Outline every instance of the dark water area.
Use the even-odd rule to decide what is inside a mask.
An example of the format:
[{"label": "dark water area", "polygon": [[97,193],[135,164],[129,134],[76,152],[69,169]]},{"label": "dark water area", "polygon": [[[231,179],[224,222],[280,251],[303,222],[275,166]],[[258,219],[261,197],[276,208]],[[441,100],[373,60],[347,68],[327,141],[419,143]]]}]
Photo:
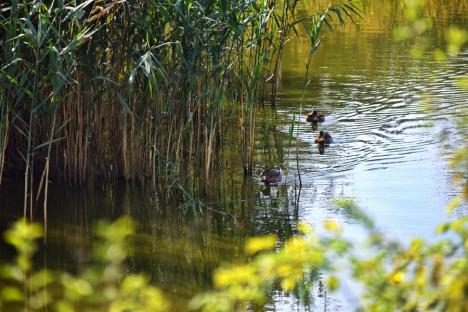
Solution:
[{"label": "dark water area", "polygon": [[[70,189],[51,184],[49,204],[48,243],[39,252],[36,263],[79,272],[90,262],[90,247],[93,241],[93,225],[97,220],[129,215],[138,222],[136,243],[128,264],[128,272],[144,271],[173,301],[174,311],[180,311],[193,294],[210,288],[213,269],[224,263],[243,261],[242,246],[246,238],[263,234],[275,233],[283,240],[294,234],[297,221],[304,221],[320,230],[324,219],[333,218],[344,224],[345,236],[357,242],[366,235],[352,216],[333,206],[331,202],[334,197],[352,197],[388,236],[406,240],[416,235],[432,241],[436,225],[455,217],[468,214],[468,206],[458,207],[453,216],[445,215],[444,208],[459,190],[452,185],[448,159],[455,149],[467,144],[460,134],[468,125],[457,125],[459,118],[468,117],[468,92],[457,85],[457,80],[468,75],[468,49],[446,63],[436,63],[428,53],[419,59],[412,58],[408,44],[393,40],[393,30],[402,23],[402,9],[389,0],[366,2],[364,19],[326,36],[311,65],[311,79],[300,116],[304,69],[308,51],[306,38],[287,43],[282,66],[281,87],[276,109],[269,107],[257,108],[255,172],[253,177],[244,178],[237,151],[227,147],[224,153],[228,160],[219,173],[221,183],[214,185],[212,193],[204,202],[204,208],[194,214],[192,208],[167,205],[148,189],[121,184],[81,189]],[[324,298],[317,287],[312,290],[313,303],[304,305],[291,296],[273,292],[268,310],[275,311],[331,310],[349,310],[354,307],[356,294],[346,284],[338,295]],[[22,213],[22,192],[19,186],[3,186],[0,190],[0,226],[4,228]],[[467,27],[468,7],[454,5],[428,7],[436,16],[434,31],[436,40],[449,23]],[[286,177],[279,185],[264,186],[257,176],[264,168],[281,167]],[[320,129],[332,134],[334,141],[322,156],[313,142]],[[314,129],[305,120],[306,113],[315,108],[326,115],[326,121]],[[293,120],[300,118],[291,138],[289,134]],[[2,247],[2,256],[8,258],[9,252]],[[296,151],[298,155],[299,169],[296,163]],[[299,171],[302,184],[299,190]]]}]

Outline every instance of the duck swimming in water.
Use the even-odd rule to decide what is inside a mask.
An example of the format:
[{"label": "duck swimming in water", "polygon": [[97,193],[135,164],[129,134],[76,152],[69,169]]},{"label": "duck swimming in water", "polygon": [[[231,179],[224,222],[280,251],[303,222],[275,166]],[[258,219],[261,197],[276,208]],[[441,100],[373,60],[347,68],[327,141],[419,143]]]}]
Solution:
[{"label": "duck swimming in water", "polygon": [[324,122],[325,120],[325,116],[319,112],[318,112],[314,110],[313,112],[307,114],[306,121],[309,122]]},{"label": "duck swimming in water", "polygon": [[271,169],[269,170],[265,170],[261,173],[260,177],[262,182],[266,184],[277,183],[281,182],[282,176],[281,171],[277,169]]},{"label": "duck swimming in water", "polygon": [[328,144],[332,143],[333,139],[332,137],[328,132],[320,131],[318,136],[316,137],[314,142],[318,144],[323,144],[328,145]]}]

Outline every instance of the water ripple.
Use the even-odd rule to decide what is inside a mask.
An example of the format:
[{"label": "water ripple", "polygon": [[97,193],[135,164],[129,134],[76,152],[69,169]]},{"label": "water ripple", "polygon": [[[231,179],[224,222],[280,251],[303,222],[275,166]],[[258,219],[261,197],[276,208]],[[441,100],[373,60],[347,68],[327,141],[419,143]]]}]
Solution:
[{"label": "water ripple", "polygon": [[[297,151],[301,160],[300,166],[302,171],[315,177],[334,175],[352,170],[359,165],[370,171],[384,169],[393,164],[424,160],[424,157],[409,157],[441,146],[438,127],[434,126],[442,124],[445,132],[455,134],[455,141],[459,140],[456,135],[454,118],[468,112],[467,92],[456,87],[455,80],[466,75],[466,67],[457,65],[429,71],[425,69],[413,76],[404,79],[384,77],[380,80],[367,81],[365,76],[347,74],[345,82],[321,95],[320,106],[312,107],[326,114],[326,122],[319,124],[317,130],[313,130],[310,124],[305,122],[305,116],[301,117],[300,122],[297,126],[301,143]],[[330,132],[334,138],[334,143],[325,150],[325,155],[320,155],[314,143],[314,139],[320,129]],[[292,119],[297,109],[297,102],[279,112],[288,122],[283,124],[282,131],[287,133]],[[432,102],[429,109],[425,109],[425,93],[431,93]],[[322,87],[334,83],[329,76],[321,82]],[[426,82],[421,87],[421,81]],[[295,161],[295,156],[290,158]]]}]

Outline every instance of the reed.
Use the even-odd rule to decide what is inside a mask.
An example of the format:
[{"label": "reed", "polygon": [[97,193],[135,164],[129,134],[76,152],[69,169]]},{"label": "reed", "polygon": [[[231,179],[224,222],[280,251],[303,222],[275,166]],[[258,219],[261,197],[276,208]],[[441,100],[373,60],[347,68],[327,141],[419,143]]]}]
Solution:
[{"label": "reed", "polygon": [[[300,24],[313,25],[325,11],[320,11],[315,15],[298,14],[298,0],[241,1],[209,0],[198,2],[190,0],[167,1],[79,0],[40,1],[12,0],[0,6],[0,61],[0,182],[24,178],[24,215],[32,216],[40,198],[46,210],[49,183],[67,183],[75,185],[91,185],[98,182],[124,179],[133,183],[149,183],[166,199],[181,197],[193,198],[194,194],[207,194],[212,184],[215,166],[220,163],[227,130],[237,129],[240,134],[237,143],[245,174],[252,174],[255,136],[255,107],[264,102],[267,95],[271,96],[270,104],[274,105],[280,76],[281,57],[284,45]],[[332,11],[342,23],[344,15],[359,14],[353,0],[343,0],[328,6],[326,22],[329,27]]]}]

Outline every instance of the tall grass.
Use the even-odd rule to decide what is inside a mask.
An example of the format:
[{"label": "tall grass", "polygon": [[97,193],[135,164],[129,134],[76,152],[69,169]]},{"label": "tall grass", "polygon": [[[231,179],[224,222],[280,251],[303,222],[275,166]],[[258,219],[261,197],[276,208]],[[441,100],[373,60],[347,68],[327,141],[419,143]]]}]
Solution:
[{"label": "tall grass", "polygon": [[70,0],[42,1],[13,0],[0,6],[0,105],[0,182],[24,179],[24,215],[32,216],[37,203],[42,202],[46,210],[48,186],[50,182],[82,185],[124,179],[133,183],[149,183],[168,199],[196,192],[208,193],[215,174],[213,167],[222,160],[222,151],[227,129],[239,129],[238,145],[244,173],[252,173],[255,120],[255,106],[263,103],[267,95],[271,96],[271,104],[275,103],[283,47],[300,24],[311,25],[323,18],[330,27],[333,13],[341,23],[345,15],[352,16],[359,11],[352,0],[340,1],[313,15],[298,14],[298,0],[233,1],[221,0],[191,1]]}]

